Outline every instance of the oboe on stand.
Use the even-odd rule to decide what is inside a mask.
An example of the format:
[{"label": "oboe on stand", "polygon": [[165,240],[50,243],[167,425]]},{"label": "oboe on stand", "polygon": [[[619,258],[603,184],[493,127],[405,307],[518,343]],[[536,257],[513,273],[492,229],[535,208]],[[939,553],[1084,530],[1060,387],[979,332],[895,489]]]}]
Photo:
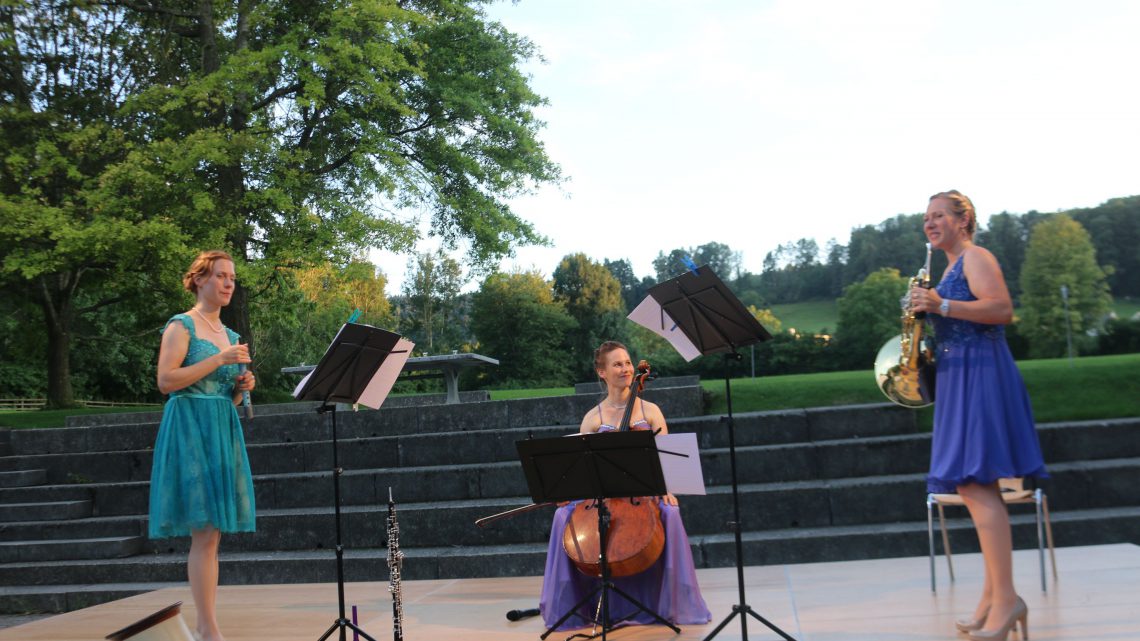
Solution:
[{"label": "oboe on stand", "polygon": [[389,487],[388,513],[386,521],[387,531],[387,561],[389,573],[389,591],[392,595],[393,615],[393,641],[403,641],[403,622],[401,584],[401,571],[403,555],[399,548],[399,527],[391,487]]}]

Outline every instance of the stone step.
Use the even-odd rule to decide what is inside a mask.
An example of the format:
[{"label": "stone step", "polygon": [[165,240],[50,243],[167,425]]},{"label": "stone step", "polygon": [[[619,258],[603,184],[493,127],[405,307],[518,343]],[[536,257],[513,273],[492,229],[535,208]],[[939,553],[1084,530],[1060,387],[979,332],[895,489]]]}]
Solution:
[{"label": "stone step", "polygon": [[[752,446],[737,448],[738,483],[765,483],[923,473],[929,457],[929,436],[921,434],[794,444]],[[393,487],[404,502],[498,498],[524,495],[527,491],[519,462],[474,463],[371,469],[352,469],[350,463],[365,465],[376,460],[365,447],[343,448],[347,453],[341,466],[348,468],[341,478],[342,505],[382,505],[388,487]],[[1046,457],[1051,466],[1067,460],[1064,455],[1069,449],[1082,456],[1140,456],[1140,422],[1107,424],[1098,423],[1046,426],[1041,429],[1043,443],[1048,443]],[[146,480],[47,487],[36,493],[31,488],[0,490],[0,497],[4,502],[27,503],[87,498],[93,501],[93,514],[104,516],[146,513],[149,488]],[[283,509],[332,505],[331,455],[325,470],[255,475],[256,500],[261,509]],[[702,452],[702,464],[706,483],[711,486],[730,484],[729,450],[713,447]],[[101,458],[110,459],[120,456],[104,453]]]},{"label": "stone step", "polygon": [[6,488],[25,487],[41,485],[45,484],[48,479],[47,469],[22,469],[20,470],[4,471],[0,471],[0,488]]},{"label": "stone step", "polygon": [[14,488],[0,488],[0,504],[17,503],[31,503],[82,500],[90,500],[92,493],[92,489],[98,485],[87,486],[79,485],[57,485],[43,485]]},{"label": "stone step", "polygon": [[[573,406],[573,418],[561,410],[544,416],[540,410],[549,398],[512,400],[496,413],[483,408],[486,402],[431,408],[432,416],[421,416],[429,408],[398,408],[387,410],[337,413],[338,440],[385,437],[430,436],[468,432],[485,434],[517,429],[516,434],[525,434],[528,429],[545,428],[559,435],[576,431],[582,416],[592,405],[579,402]],[[735,416],[738,445],[915,432],[914,412],[889,404],[864,405],[742,413]],[[156,419],[149,423],[29,430],[20,430],[13,438],[13,451],[22,454],[53,454],[145,450],[153,447],[158,423]],[[258,416],[251,421],[242,421],[247,445],[328,441],[332,437],[328,420],[315,414]],[[663,406],[676,405],[677,412],[666,412],[674,431],[709,432],[711,441],[702,440],[703,446],[727,446],[727,432],[720,417],[699,415],[699,407],[692,407],[696,391],[679,388],[682,398],[672,399],[678,391],[672,390],[662,399]],[[564,405],[573,397],[552,397]],[[523,421],[522,416],[533,416],[533,421]]]},{"label": "stone step", "polygon": [[[743,562],[746,566],[926,555],[928,549],[926,520],[916,522],[875,524],[818,528],[799,528],[742,533]],[[126,584],[144,577],[147,581],[174,582],[184,581],[186,554],[180,552],[91,561],[11,563],[0,566],[0,584],[12,586],[99,584]],[[544,565],[547,543],[415,548],[403,545],[405,538],[401,532],[401,550],[405,555],[403,574],[407,579],[423,579],[541,575]],[[326,550],[255,552],[222,552],[220,577],[223,584],[327,583],[336,580],[335,552]],[[1140,534],[1140,507],[1069,511],[1051,516],[1056,542],[1062,547],[1135,541]],[[697,567],[729,567],[736,563],[734,535],[729,532],[689,536]],[[386,547],[345,548],[345,577],[347,581],[381,581],[387,578]],[[948,519],[947,525],[956,552],[977,552],[976,536],[968,519]],[[1016,549],[1036,548],[1036,529],[1033,514],[1016,514],[1011,517]],[[0,592],[0,613],[10,608]]]},{"label": "stone step", "polygon": [[44,521],[77,519],[91,516],[92,503],[88,500],[79,500],[77,501],[43,502],[35,503],[6,503],[0,504],[0,522]]},{"label": "stone step", "polygon": [[142,582],[138,583],[12,586],[0,586],[0,615],[8,615],[30,613],[49,613],[68,612],[101,604],[156,590],[175,587],[184,587],[186,583],[184,577],[182,581],[161,583]]},{"label": "stone step", "polygon": [[[744,527],[754,531],[807,527],[841,526],[925,520],[925,493],[924,474],[913,474],[741,485],[739,499]],[[548,537],[551,507],[515,516],[482,529],[473,526],[477,519],[529,503],[525,496],[438,501],[404,502],[397,492],[403,530],[410,547],[469,546],[541,542]],[[1056,464],[1049,469],[1053,477],[1040,482],[1055,512],[1086,508],[1140,505],[1140,497],[1133,492],[1129,480],[1140,474],[1140,458]],[[235,536],[227,540],[227,548],[236,552],[331,548],[335,522],[330,493],[328,504],[298,508],[258,508],[258,532]],[[99,536],[146,535],[146,516],[138,514],[73,520],[0,524],[0,540],[65,539]],[[732,511],[731,485],[709,486],[707,496],[682,496],[683,518],[691,535],[721,532]],[[344,544],[354,547],[373,547],[384,541],[385,501],[370,504],[345,506],[342,510]],[[147,541],[143,548],[149,552],[186,551],[187,539]],[[1014,512],[1028,508],[1015,505]]]},{"label": "stone step", "polygon": [[0,542],[0,564],[16,564],[32,562],[105,559],[130,557],[141,553],[143,542],[142,537],[130,536],[64,540],[42,540],[8,541]]},{"label": "stone step", "polygon": [[[789,449],[771,451],[804,461],[806,457],[819,456],[819,465],[836,468],[859,466],[871,473],[889,473],[875,468],[892,449],[909,460],[926,460],[929,456],[929,435],[914,431],[910,412],[866,405],[854,411],[859,420],[843,419],[844,413],[821,411],[752,414],[735,421],[739,452],[746,453],[749,448],[779,445]],[[561,436],[571,431],[563,426],[504,429],[497,432],[466,432],[341,439],[336,453],[341,468],[361,470],[517,461],[517,440]],[[1140,455],[1140,418],[1041,425],[1039,432],[1047,462]],[[27,455],[7,459],[18,459],[24,466],[46,469],[49,484],[144,481],[149,478],[152,454],[148,448],[125,451]],[[333,455],[331,441],[307,441],[255,444],[248,447],[252,470],[258,475],[331,471]],[[727,426],[715,416],[674,420],[673,431],[697,433],[699,446],[707,454],[727,451]],[[857,472],[837,470],[827,476],[853,476]]]}]

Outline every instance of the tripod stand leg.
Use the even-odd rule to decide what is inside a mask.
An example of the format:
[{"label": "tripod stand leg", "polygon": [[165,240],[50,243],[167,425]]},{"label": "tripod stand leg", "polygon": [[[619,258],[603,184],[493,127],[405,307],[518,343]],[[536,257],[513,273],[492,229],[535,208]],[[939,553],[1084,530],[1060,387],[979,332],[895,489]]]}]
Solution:
[{"label": "tripod stand leg", "polygon": [[742,531],[736,457],[734,422],[732,408],[729,359],[733,357],[740,358],[739,354],[733,352],[724,355],[724,376],[726,395],[727,416],[723,418],[728,424],[732,494],[734,520],[731,524],[734,532],[737,576],[740,602],[733,606],[733,610],[703,641],[710,641],[737,615],[741,616],[742,641],[748,641],[747,615],[751,615],[787,641],[795,641],[795,639],[759,615],[746,602],[744,584]]},{"label": "tripod stand leg", "polygon": [[340,633],[338,641],[346,641],[346,636],[347,629],[351,629],[357,634],[368,641],[377,641],[356,625],[349,621],[341,619],[334,622],[329,628],[317,641],[324,641],[335,631],[339,629]]},{"label": "tripod stand leg", "polygon": [[591,600],[597,594],[602,591],[602,585],[593,590],[584,598],[567,611],[539,637],[545,639],[573,615],[583,606]]}]

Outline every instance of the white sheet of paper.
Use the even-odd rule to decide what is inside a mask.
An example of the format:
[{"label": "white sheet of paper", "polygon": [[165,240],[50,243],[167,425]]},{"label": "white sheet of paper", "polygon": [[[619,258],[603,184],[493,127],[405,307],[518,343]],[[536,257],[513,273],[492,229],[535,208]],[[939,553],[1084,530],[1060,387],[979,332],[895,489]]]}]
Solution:
[{"label": "white sheet of paper", "polygon": [[[674,495],[705,495],[706,491],[701,468],[696,433],[678,433],[676,434],[660,434],[655,437],[668,492]],[[665,452],[672,452],[687,455],[687,457],[670,454]]]},{"label": "white sheet of paper", "polygon": [[700,355],[700,351],[679,328],[667,313],[663,312],[660,305],[649,295],[626,317],[630,320],[649,329],[667,340],[687,362],[692,360]]},{"label": "white sheet of paper", "polygon": [[392,352],[386,359],[366,387],[359,399],[358,403],[373,409],[378,409],[386,398],[410,355],[415,344],[405,338],[400,337]]}]

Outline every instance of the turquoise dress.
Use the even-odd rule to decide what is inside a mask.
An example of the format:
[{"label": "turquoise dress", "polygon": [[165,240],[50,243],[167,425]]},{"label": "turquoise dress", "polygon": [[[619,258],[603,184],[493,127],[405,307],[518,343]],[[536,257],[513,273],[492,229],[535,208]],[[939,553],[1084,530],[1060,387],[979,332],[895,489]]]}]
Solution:
[{"label": "turquoise dress", "polygon": [[[239,373],[239,365],[229,364],[220,367],[190,386],[171,393],[165,406],[154,450],[150,487],[149,538],[188,536],[194,530],[210,526],[224,532],[251,532],[255,530],[255,506],[253,484],[241,425],[232,399],[234,379]],[[190,334],[189,347],[182,366],[191,365],[220,353],[216,345],[197,336],[193,319],[185,314],[177,314],[166,323],[180,322]],[[226,327],[230,344],[236,344],[240,336]]]}]

